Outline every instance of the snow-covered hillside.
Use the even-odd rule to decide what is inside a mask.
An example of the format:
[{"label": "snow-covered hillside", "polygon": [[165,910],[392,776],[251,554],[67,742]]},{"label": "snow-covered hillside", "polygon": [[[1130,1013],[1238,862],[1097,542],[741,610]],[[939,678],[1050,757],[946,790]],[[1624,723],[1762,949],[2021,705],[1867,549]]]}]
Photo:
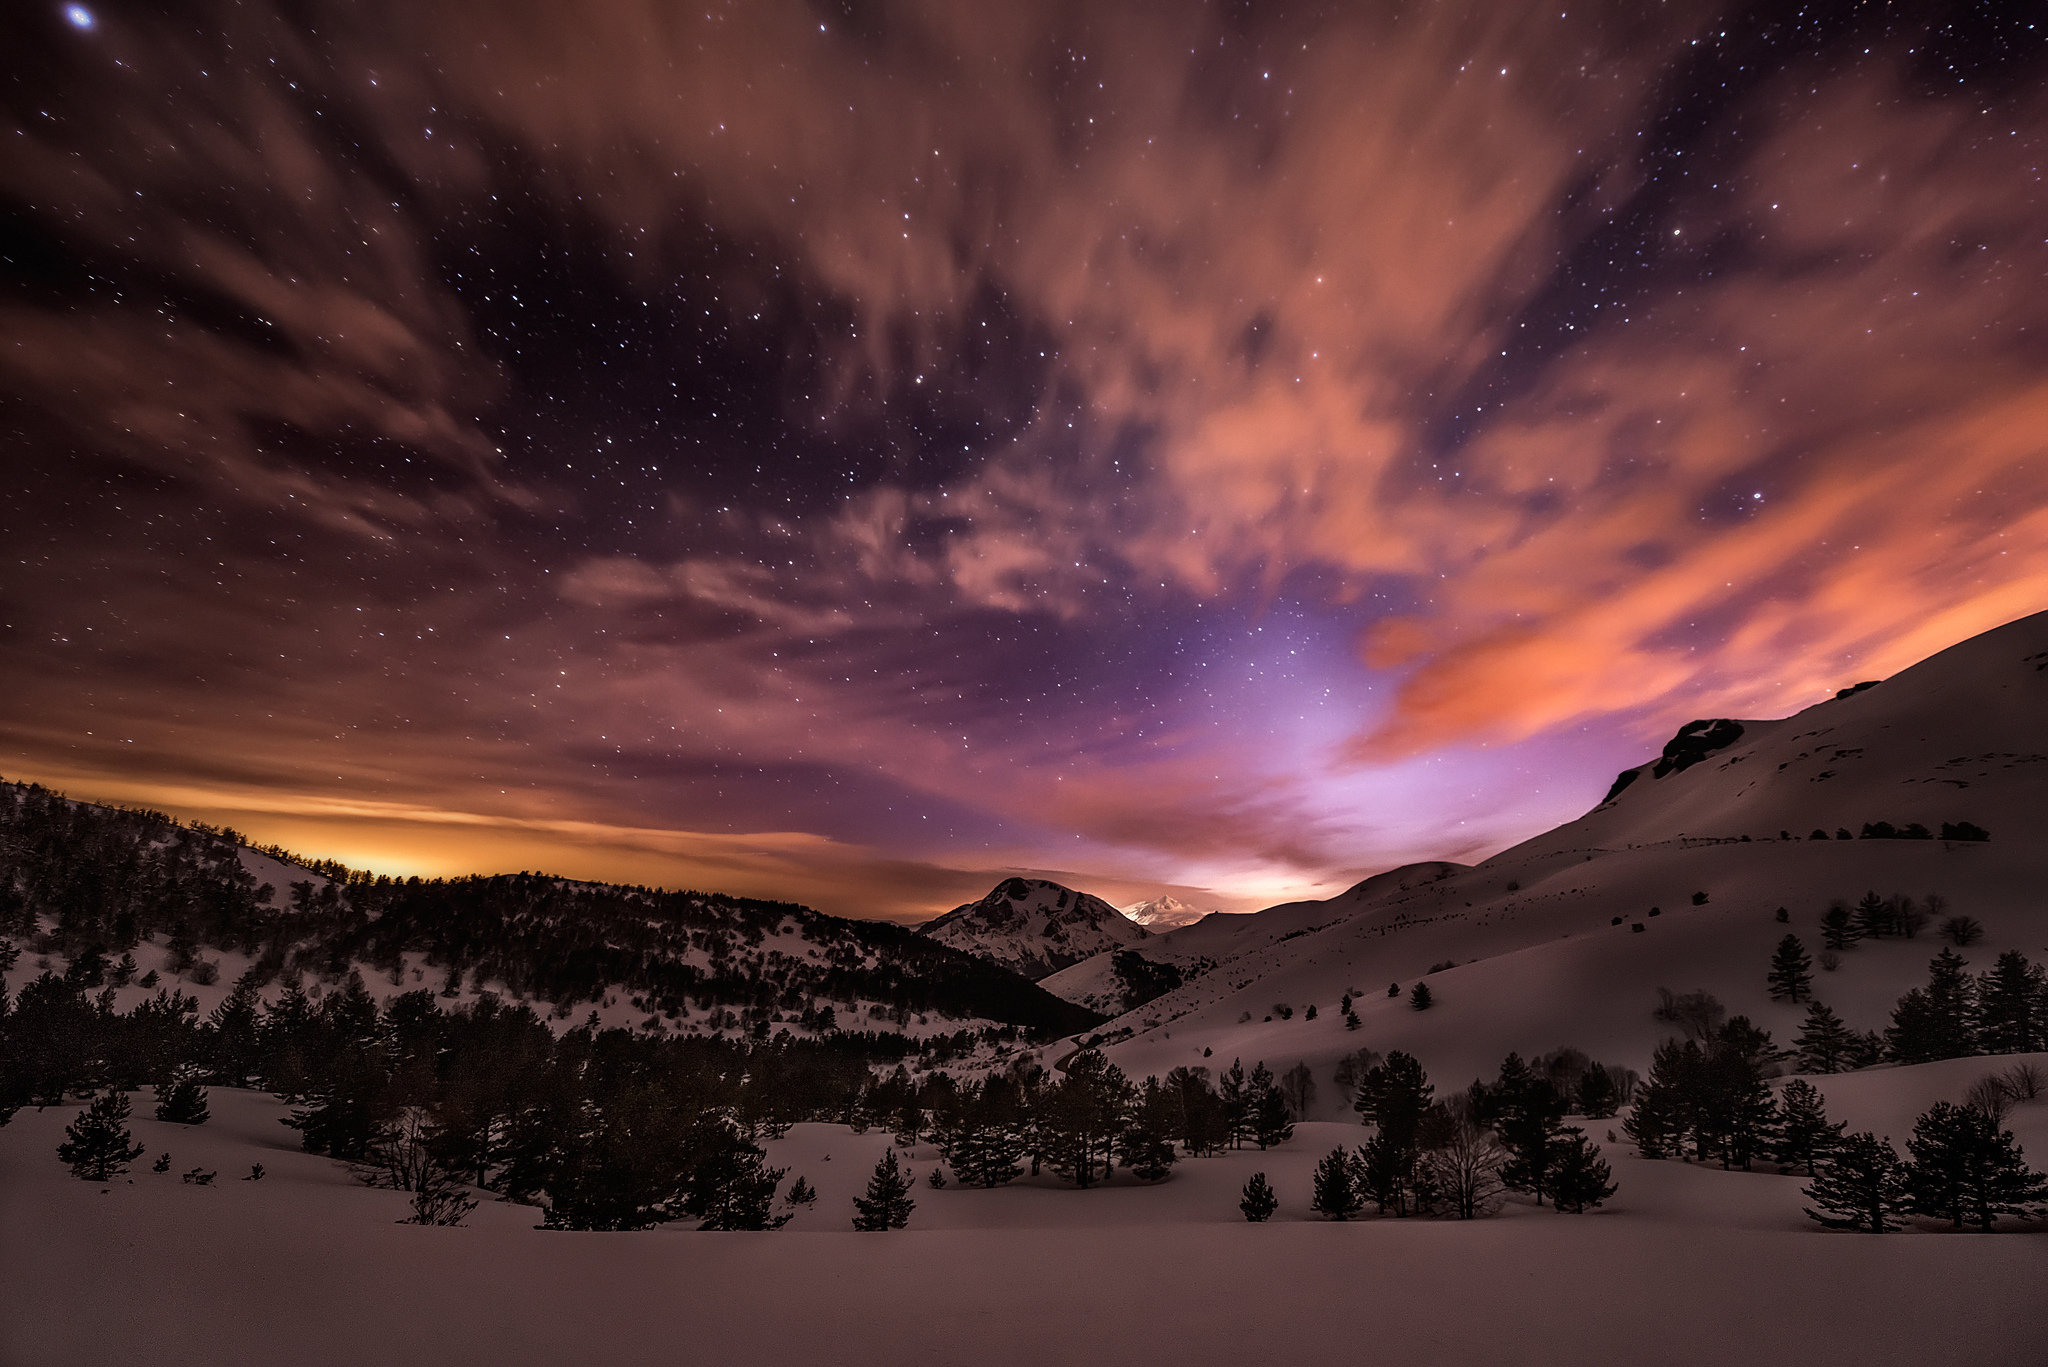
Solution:
[{"label": "snow-covered hillside", "polygon": [[1147,930],[1104,900],[1049,881],[1017,877],[1004,880],[979,901],[963,905],[919,927],[920,933],[993,961],[1027,978],[1040,979],[1090,957],[1133,945],[1149,937]]},{"label": "snow-covered hillside", "polygon": [[[1215,917],[1147,939],[1136,952],[1187,974],[1185,984],[1112,1022],[1113,1058],[1138,1075],[1240,1055],[1282,1068],[1306,1061],[1323,1080],[1321,1107],[1341,1105],[1330,1079],[1340,1058],[1361,1047],[1410,1049],[1434,1072],[1461,1080],[1492,1071],[1503,1053],[1575,1045],[1602,1059],[1642,1069],[1664,1028],[1651,1017],[1659,987],[1706,990],[1788,1042],[1805,1009],[1770,999],[1764,978],[1771,949],[1789,931],[1820,956],[1820,919],[1833,899],[1934,894],[1983,925],[1984,939],[1963,951],[1975,971],[2009,948],[2040,958],[2048,939],[2041,838],[2048,821],[2048,613],[1987,632],[1883,681],[1781,720],[1693,726],[1586,815],[1474,865],[1419,864],[1377,876],[1327,901],[1287,904],[1245,917]],[[1897,997],[1921,981],[1938,944],[1933,925],[1916,937],[1867,942],[1842,952],[1837,968],[1816,972],[1816,993],[1857,1029],[1882,1028]],[[1045,988],[1078,1003],[1111,1001],[1113,962],[1104,955],[1044,980]],[[1973,824],[1991,839],[1876,838],[1877,822],[1901,830]],[[1407,994],[1426,975],[1436,1005],[1415,1011]],[[1360,1027],[1348,1029],[1338,1006],[1351,993]]]}]

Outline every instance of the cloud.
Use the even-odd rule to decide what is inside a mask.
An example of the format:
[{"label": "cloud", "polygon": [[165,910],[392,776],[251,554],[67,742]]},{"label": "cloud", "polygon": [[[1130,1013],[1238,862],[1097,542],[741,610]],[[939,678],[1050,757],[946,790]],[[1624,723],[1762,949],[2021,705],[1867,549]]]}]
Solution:
[{"label": "cloud", "polygon": [[[371,847],[504,860],[524,841],[585,868],[693,870],[724,885],[902,908],[1007,867],[1093,865],[1104,878],[1295,888],[1442,849],[1502,844],[1561,811],[1481,803],[1516,773],[1509,749],[1574,743],[1587,779],[1676,717],[1786,711],[2048,602],[2048,391],[2037,378],[2040,97],[1929,98],[1904,84],[1905,53],[1885,49],[1729,89],[1708,79],[1718,16],[1589,3],[1557,11],[1429,3],[1301,20],[1178,8],[760,4],[708,11],[611,0],[500,6],[485,24],[441,6],[371,5],[298,19],[237,5],[191,33],[120,18],[64,57],[62,120],[14,109],[0,135],[0,179],[49,243],[50,281],[0,302],[0,380],[52,485],[5,525],[50,540],[11,596],[9,761],[19,772],[203,776],[221,792],[288,794],[293,831],[360,832]],[[1343,643],[1341,674],[1250,642],[1282,619]],[[1708,93],[1704,129],[1681,137],[1672,103]],[[329,782],[376,809],[331,806]]]}]

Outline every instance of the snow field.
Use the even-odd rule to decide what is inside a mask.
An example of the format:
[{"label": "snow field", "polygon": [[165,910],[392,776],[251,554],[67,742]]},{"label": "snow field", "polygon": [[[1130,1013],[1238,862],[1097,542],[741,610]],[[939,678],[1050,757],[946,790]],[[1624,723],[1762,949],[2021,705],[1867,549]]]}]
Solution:
[{"label": "snow field", "polygon": [[[850,1231],[851,1200],[890,1141],[886,1131],[803,1124],[768,1145],[771,1161],[819,1189],[819,1202],[778,1233],[709,1235],[678,1224],[634,1235],[536,1232],[537,1210],[486,1199],[462,1229],[401,1226],[405,1197],[360,1186],[338,1163],[298,1152],[275,1097],[216,1088],[211,1122],[191,1129],[149,1120],[150,1094],[136,1094],[133,1133],[147,1148],[137,1169],[105,1186],[74,1180],[53,1152],[77,1106],[22,1111],[0,1136],[0,1278],[11,1308],[0,1320],[0,1362],[48,1367],[276,1362],[309,1366],[469,1362],[573,1364],[980,1364],[1342,1362],[1577,1364],[1608,1359],[1706,1366],[1736,1362],[2039,1365],[2048,1333],[2048,1240],[2040,1230],[1958,1235],[1924,1224],[1884,1237],[1823,1232],[1799,1215],[1801,1178],[1639,1160],[1591,1121],[1622,1186],[1609,1207],[1577,1217],[1512,1202],[1495,1220],[1318,1222],[1306,1212],[1310,1168],[1331,1147],[1363,1136],[1357,1124],[1305,1123],[1287,1146],[1184,1161],[1156,1188],[1126,1177],[1085,1193],[1044,1178],[990,1191],[925,1187],[933,1150],[912,1150],[918,1206],[908,1231],[869,1236]],[[1834,1116],[1903,1139],[1914,1113],[2009,1060],[1970,1059],[1818,1079]],[[1235,1204],[1250,1172],[1266,1171],[1283,1201],[1272,1223],[1246,1225]],[[2035,1163],[2048,1159],[2048,1102],[2032,1103],[2010,1120]],[[220,1172],[210,1188],[179,1181],[194,1164]],[[262,1182],[239,1181],[257,1161],[268,1171]],[[147,1170],[168,1149],[172,1172]]]}]

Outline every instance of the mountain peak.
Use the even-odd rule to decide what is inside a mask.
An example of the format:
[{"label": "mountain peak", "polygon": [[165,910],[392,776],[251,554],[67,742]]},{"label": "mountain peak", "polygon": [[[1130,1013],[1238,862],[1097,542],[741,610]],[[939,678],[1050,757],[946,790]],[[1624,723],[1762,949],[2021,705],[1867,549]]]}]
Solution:
[{"label": "mountain peak", "polygon": [[1148,937],[1145,928],[1106,901],[1047,880],[1013,877],[1004,879],[979,901],[965,904],[919,927],[919,932],[944,943],[991,960],[1034,981],[1106,950],[1126,947]]},{"label": "mountain peak", "polygon": [[1161,930],[1176,928],[1199,920],[1214,912],[1199,909],[1168,894],[1120,908],[1123,915],[1156,933]]}]

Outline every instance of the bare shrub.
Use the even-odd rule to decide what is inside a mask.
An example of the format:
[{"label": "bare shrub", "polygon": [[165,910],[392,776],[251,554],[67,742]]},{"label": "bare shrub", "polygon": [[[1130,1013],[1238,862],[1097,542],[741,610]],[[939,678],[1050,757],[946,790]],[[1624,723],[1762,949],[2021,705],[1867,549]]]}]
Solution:
[{"label": "bare shrub", "polygon": [[383,1136],[370,1146],[368,1159],[351,1165],[359,1178],[372,1186],[385,1186],[410,1193],[413,1214],[401,1223],[441,1226],[459,1225],[478,1204],[458,1180],[440,1151],[441,1130],[422,1107],[406,1107]]},{"label": "bare shrub", "polygon": [[2001,1124],[2012,1108],[2015,1099],[2008,1089],[2004,1078],[1998,1075],[1986,1075],[1972,1085],[1965,1096],[1966,1104],[1989,1118],[1994,1125]]},{"label": "bare shrub", "polygon": [[2033,1101],[2039,1099],[2043,1091],[2048,1089],[2048,1077],[2038,1065],[2030,1062],[2022,1062],[2014,1065],[1999,1076],[2008,1094],[2016,1101]]},{"label": "bare shrub", "polygon": [[1690,993],[1674,994],[1668,989],[1659,986],[1660,1005],[1653,1012],[1656,1019],[1677,1025],[1688,1038],[1703,1041],[1718,1031],[1726,1018],[1726,1008],[1704,988]]}]

